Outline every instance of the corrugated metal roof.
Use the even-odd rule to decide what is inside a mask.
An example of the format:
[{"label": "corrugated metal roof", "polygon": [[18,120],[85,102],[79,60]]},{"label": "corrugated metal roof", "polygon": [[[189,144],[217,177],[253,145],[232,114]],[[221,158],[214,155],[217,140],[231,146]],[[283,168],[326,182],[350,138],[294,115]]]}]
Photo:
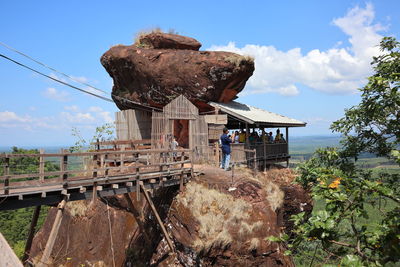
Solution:
[{"label": "corrugated metal roof", "polygon": [[211,106],[219,108],[221,111],[246,122],[250,124],[262,124],[280,126],[303,127],[307,124],[306,123],[298,120],[274,113],[269,111],[254,107],[234,101],[227,103],[219,103],[211,102],[209,103]]}]

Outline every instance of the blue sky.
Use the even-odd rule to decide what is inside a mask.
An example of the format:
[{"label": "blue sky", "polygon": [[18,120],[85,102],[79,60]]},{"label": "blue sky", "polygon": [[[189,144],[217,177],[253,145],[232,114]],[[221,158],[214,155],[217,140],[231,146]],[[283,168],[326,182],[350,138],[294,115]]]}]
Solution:
[{"label": "blue sky", "polygon": [[[291,135],[330,135],[329,124],[343,115],[343,110],[360,102],[357,88],[365,84],[365,78],[371,74],[370,58],[378,52],[376,45],[382,36],[400,36],[400,13],[397,1],[337,1],[285,1],[206,1],[190,3],[187,1],[1,1],[0,41],[9,45],[55,68],[111,93],[112,80],[99,62],[101,55],[115,44],[131,45],[137,32],[157,27],[167,31],[172,28],[179,33],[193,37],[203,43],[202,50],[225,50],[255,56],[256,70],[240,97],[239,101],[308,122],[308,127],[293,130]],[[25,146],[72,145],[76,139],[71,135],[71,127],[78,127],[86,138],[92,135],[95,127],[113,120],[114,112],[118,110],[114,104],[86,95],[42,77],[0,58],[0,146]],[[26,59],[0,46],[0,53],[24,63],[54,77],[61,76]]]}]

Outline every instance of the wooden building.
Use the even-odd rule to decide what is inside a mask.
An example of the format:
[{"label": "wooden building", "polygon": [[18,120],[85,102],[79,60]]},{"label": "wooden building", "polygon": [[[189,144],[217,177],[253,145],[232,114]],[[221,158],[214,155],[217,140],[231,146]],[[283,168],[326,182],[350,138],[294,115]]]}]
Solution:
[{"label": "wooden building", "polygon": [[[237,130],[240,132],[245,132],[245,139],[243,143],[235,144],[232,145],[232,155],[233,161],[238,161],[243,160],[245,153],[236,151],[243,151],[246,149],[255,150],[256,163],[261,170],[270,164],[280,162],[289,162],[290,157],[289,152],[289,128],[294,127],[305,127],[307,123],[271,112],[234,101],[227,103],[220,103],[210,102],[209,104],[215,108],[218,114],[226,114],[228,118],[226,127],[231,130]],[[283,139],[279,141],[272,141],[268,140],[268,133],[272,131],[275,140],[277,128],[283,135]],[[257,133],[258,137],[252,138],[252,133]],[[236,156],[239,160],[235,159]],[[248,156],[246,157],[249,161]]]},{"label": "wooden building", "polygon": [[[246,131],[245,142],[232,144],[232,163],[255,164],[261,169],[272,163],[289,161],[289,127],[304,127],[306,123],[264,110],[233,101],[229,103],[217,103],[213,102],[207,103],[215,110],[206,114],[199,114],[199,109],[181,94],[161,110],[151,110],[147,107],[140,109],[120,111],[116,113],[116,120],[117,138],[121,140],[138,140],[147,139],[151,140],[151,149],[171,149],[174,136],[181,147],[191,149],[193,153],[192,157],[194,162],[209,161],[216,162],[219,158],[218,140],[225,126],[231,130]],[[265,136],[267,132],[274,131],[278,128],[285,130],[285,142],[269,142]],[[258,131],[262,136],[253,140],[251,133]]]}]

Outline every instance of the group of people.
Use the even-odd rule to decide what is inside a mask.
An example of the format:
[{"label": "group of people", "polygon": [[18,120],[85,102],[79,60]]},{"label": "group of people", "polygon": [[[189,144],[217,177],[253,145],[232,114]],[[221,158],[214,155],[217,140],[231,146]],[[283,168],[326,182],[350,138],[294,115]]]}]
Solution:
[{"label": "group of people", "polygon": [[[231,150],[230,143],[246,143],[246,134],[245,130],[240,130],[242,132],[236,131],[231,135],[229,135],[229,131],[226,127],[223,129],[223,133],[220,138],[220,141],[222,153],[222,158],[220,167],[225,170],[229,170],[229,166]],[[272,132],[267,133],[263,130],[261,134],[254,130],[248,137],[249,143],[253,145],[259,143],[270,143],[268,144],[276,143],[287,143],[283,135],[278,128],[274,137]]]},{"label": "group of people", "polygon": [[[286,141],[283,135],[280,131],[281,130],[277,129],[275,137],[274,137],[272,132],[267,133],[263,131],[260,133],[254,130],[250,133],[248,138],[250,143],[250,144],[263,143],[264,141],[267,143],[286,143]],[[231,135],[227,135],[231,137],[233,143],[245,143],[246,141],[246,133],[245,129],[240,131],[242,132],[236,131]]]}]

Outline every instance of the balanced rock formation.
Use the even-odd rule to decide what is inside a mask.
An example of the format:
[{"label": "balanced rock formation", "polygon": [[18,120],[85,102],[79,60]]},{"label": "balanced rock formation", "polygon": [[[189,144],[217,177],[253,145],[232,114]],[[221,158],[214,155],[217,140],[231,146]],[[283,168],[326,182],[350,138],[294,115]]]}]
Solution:
[{"label": "balanced rock formation", "polygon": [[114,84],[112,92],[113,99],[118,107],[122,110],[132,108],[131,102],[124,100],[125,99],[155,107],[162,107],[178,96],[182,94],[195,104],[201,110],[205,110],[210,106],[206,104],[210,101],[225,103],[235,99],[237,94],[244,88],[246,82],[254,70],[254,62],[252,58],[228,52],[212,51],[198,51],[201,45],[195,39],[174,34],[158,33],[151,33],[146,35],[142,35],[135,44],[129,46],[117,45],[108,50],[101,58],[101,63],[113,79]]}]

